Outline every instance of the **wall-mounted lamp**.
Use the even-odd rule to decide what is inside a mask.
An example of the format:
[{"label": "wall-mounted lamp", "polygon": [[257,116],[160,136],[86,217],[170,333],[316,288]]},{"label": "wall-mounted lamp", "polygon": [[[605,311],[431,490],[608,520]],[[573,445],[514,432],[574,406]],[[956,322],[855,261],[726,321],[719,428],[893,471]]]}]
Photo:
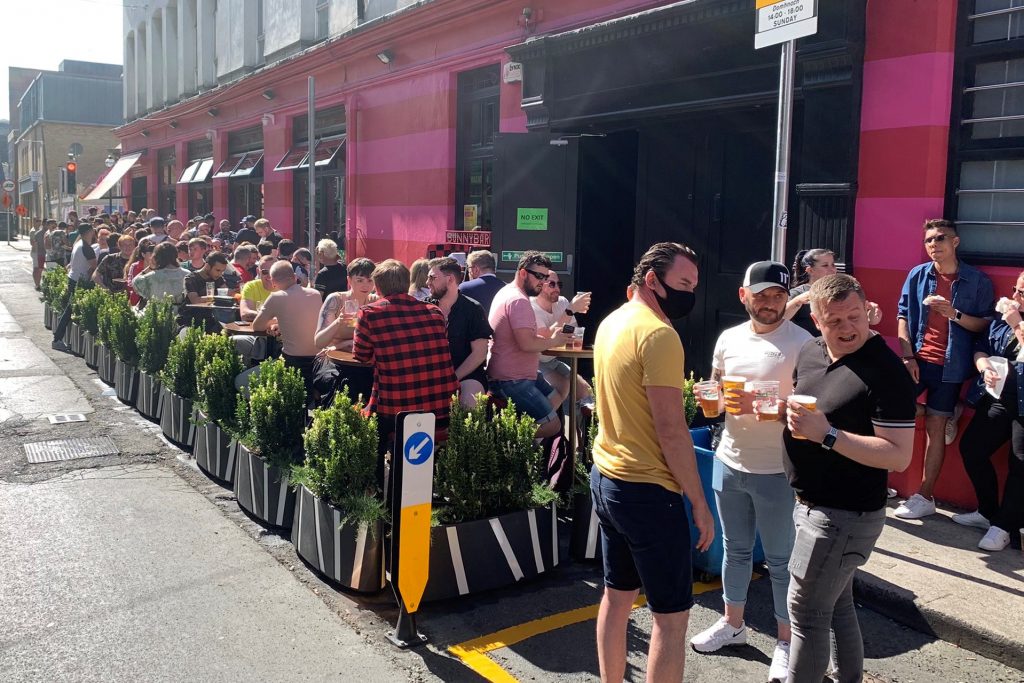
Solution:
[{"label": "wall-mounted lamp", "polygon": [[177,121],[175,120],[171,120],[168,125],[172,129],[177,129],[179,125]]},{"label": "wall-mounted lamp", "polygon": [[270,113],[266,113],[261,116],[261,122],[264,127],[274,125],[276,120],[274,114]]},{"label": "wall-mounted lamp", "polygon": [[274,97],[274,92],[269,89],[262,92],[262,97],[268,101],[273,99]]},{"label": "wall-mounted lamp", "polygon": [[208,140],[213,141],[216,136],[216,130],[212,129],[208,129],[205,134],[205,136]]},{"label": "wall-mounted lamp", "polygon": [[384,49],[376,54],[376,58],[384,64],[388,64],[392,63],[395,57],[394,52],[390,49]]},{"label": "wall-mounted lamp", "polygon": [[139,133],[144,137],[149,137],[150,134],[148,130],[143,130]]},{"label": "wall-mounted lamp", "polygon": [[217,117],[219,113],[217,109],[215,108],[211,108],[207,110],[207,114],[211,117]]},{"label": "wall-mounted lamp", "polygon": [[117,160],[112,152],[110,152],[105,159],[104,163],[107,168],[112,168],[115,164]]}]

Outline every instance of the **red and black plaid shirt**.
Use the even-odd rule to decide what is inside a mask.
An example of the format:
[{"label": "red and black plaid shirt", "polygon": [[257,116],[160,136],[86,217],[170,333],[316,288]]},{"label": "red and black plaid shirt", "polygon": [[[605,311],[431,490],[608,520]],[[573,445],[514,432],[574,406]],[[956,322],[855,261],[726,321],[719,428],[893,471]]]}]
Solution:
[{"label": "red and black plaid shirt", "polygon": [[394,416],[404,411],[434,412],[438,420],[438,431],[447,426],[451,398],[459,386],[452,363],[443,313],[435,306],[421,302],[406,294],[396,294],[362,307],[358,314],[354,335],[353,356],[358,361],[372,364],[374,368],[374,382],[367,408],[383,415]]}]

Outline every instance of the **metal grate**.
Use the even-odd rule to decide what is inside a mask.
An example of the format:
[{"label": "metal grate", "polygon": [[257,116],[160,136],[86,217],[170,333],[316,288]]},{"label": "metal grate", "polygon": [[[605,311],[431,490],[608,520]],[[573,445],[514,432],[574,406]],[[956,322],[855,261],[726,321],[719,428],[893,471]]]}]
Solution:
[{"label": "metal grate", "polygon": [[79,414],[58,414],[48,415],[47,418],[51,424],[59,424],[71,422],[85,422],[86,418],[84,414],[77,413]]},{"label": "metal grate", "polygon": [[109,437],[67,439],[24,444],[27,459],[29,463],[44,463],[107,455],[115,455],[119,452],[117,447]]}]

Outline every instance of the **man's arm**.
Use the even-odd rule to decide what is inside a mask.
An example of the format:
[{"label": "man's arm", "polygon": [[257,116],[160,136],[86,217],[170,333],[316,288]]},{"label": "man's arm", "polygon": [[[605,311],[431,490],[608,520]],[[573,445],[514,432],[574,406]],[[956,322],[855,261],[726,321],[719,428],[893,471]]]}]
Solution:
[{"label": "man's arm", "polygon": [[910,338],[910,333],[909,324],[906,318],[900,317],[898,320],[898,337],[903,363],[915,383],[919,382],[920,370],[914,355],[914,351],[913,344]]},{"label": "man's arm", "polygon": [[475,339],[470,342],[471,350],[470,354],[455,370],[456,377],[460,381],[482,365],[486,359],[489,340],[484,337],[479,339]]},{"label": "man's arm", "polygon": [[364,363],[372,363],[374,355],[374,351],[372,337],[370,330],[370,324],[366,317],[365,311],[362,308],[357,315],[356,322],[353,334],[353,358],[358,361]]},{"label": "man's arm", "polygon": [[257,332],[261,331],[265,331],[277,315],[273,312],[275,295],[272,294],[264,303],[252,320],[252,329]]},{"label": "man's arm", "polygon": [[554,332],[550,338],[540,336],[535,328],[514,328],[513,333],[517,345],[523,352],[542,352],[555,347],[564,346],[573,335],[561,332]]},{"label": "man's arm", "polygon": [[684,410],[682,391],[678,387],[646,386],[646,392],[658,440],[667,466],[684,494],[691,502],[694,523],[700,534],[696,546],[700,551],[706,551],[714,539],[714,523],[704,495],[691,436],[683,418]]},{"label": "man's arm", "polygon": [[243,321],[250,321],[254,320],[257,314],[259,307],[254,301],[243,298],[240,301],[240,316]]},{"label": "man's arm", "polygon": [[[881,427],[876,423],[874,427],[875,436],[853,434],[839,429],[833,449],[838,453],[865,466],[892,471],[902,472],[909,466],[913,451],[914,435],[913,420],[909,420],[904,427]],[[814,442],[821,443],[827,434],[830,427],[826,415],[819,411],[808,411],[794,404],[789,406],[787,417],[791,431]]]}]

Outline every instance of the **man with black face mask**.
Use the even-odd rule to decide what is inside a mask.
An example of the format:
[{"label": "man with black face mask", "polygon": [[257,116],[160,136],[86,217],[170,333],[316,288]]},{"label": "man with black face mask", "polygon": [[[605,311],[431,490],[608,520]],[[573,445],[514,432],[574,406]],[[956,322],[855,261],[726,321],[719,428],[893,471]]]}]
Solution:
[{"label": "man with black face mask", "polygon": [[[670,320],[686,316],[692,310],[698,278],[697,258],[691,248],[668,242],[652,245],[635,269],[630,289],[630,300],[609,315],[598,328],[594,346],[594,361],[599,427],[593,450],[594,465],[591,470],[591,491],[600,522],[605,587],[597,622],[598,654],[602,681],[622,681],[625,673],[627,622],[640,587],[644,587],[653,618],[647,680],[683,681],[685,642],[689,611],[693,603],[691,549],[708,550],[714,537],[714,523],[703,493],[692,442],[683,413],[684,349]],[[695,545],[691,540],[683,495],[690,500],[699,537]]]}]

